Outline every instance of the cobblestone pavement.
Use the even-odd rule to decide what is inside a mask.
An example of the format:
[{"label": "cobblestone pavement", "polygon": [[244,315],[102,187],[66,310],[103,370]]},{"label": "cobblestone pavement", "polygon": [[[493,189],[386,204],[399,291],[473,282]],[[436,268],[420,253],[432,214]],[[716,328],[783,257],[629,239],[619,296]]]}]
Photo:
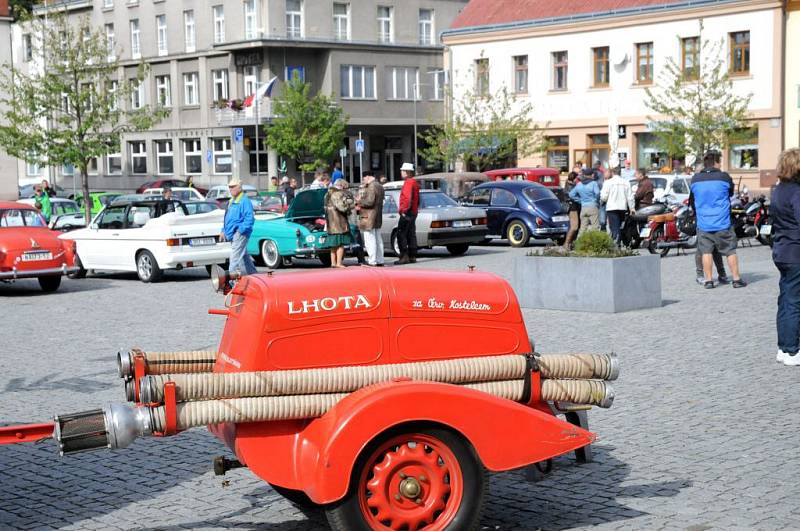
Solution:
[{"label": "cobblestone pavement", "polygon": [[[694,283],[693,257],[670,256],[662,260],[663,307],[614,315],[525,310],[526,323],[541,352],[616,351],[623,367],[613,408],[590,412],[591,428],[599,434],[594,463],[579,466],[567,457],[556,460],[554,472],[542,482],[528,483],[522,470],[494,475],[482,524],[484,529],[661,529],[800,528],[800,511],[796,502],[800,469],[796,441],[800,431],[796,391],[800,370],[775,363],[774,313],[778,279],[767,249],[758,245],[738,251],[748,288],[735,290],[729,286],[707,291]],[[206,315],[206,308],[221,305],[201,269],[168,274],[166,282],[145,286],[132,275],[100,275],[84,280],[65,280],[59,292],[45,296],[31,280],[0,288],[0,313],[3,331],[0,346],[0,424],[46,421],[55,413],[72,413],[124,399],[114,360],[116,349],[135,345],[164,350],[214,347],[224,324],[221,317]],[[140,440],[127,450],[58,457],[52,442],[0,447],[0,528],[131,529],[324,529],[324,516],[300,512],[244,468],[220,478],[212,475],[211,457],[229,452],[204,430],[193,430],[173,438]],[[495,245],[475,248],[461,259],[430,251],[413,268],[464,269],[468,264],[509,277],[512,257],[522,256],[527,250]],[[296,269],[318,267],[306,261]]]}]

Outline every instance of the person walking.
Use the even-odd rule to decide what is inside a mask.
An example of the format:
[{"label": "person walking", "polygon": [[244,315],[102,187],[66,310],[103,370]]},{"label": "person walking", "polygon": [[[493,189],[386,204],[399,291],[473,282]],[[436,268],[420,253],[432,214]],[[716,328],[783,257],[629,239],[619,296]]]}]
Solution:
[{"label": "person walking", "polygon": [[[603,185],[606,178],[610,178],[610,171],[606,169],[601,161],[597,161],[594,166],[593,177],[594,178],[599,190],[602,190]],[[605,231],[607,222],[605,205],[599,203],[598,210],[598,217],[600,230]]]},{"label": "person walking", "polygon": [[600,190],[596,182],[593,178],[593,173],[591,169],[585,169],[579,183],[569,192],[569,198],[580,203],[580,224],[579,235],[590,229],[599,230],[599,210]]},{"label": "person walking", "polygon": [[344,178],[343,173],[341,169],[341,163],[338,161],[336,161],[331,175],[331,184],[335,184],[338,180]]},{"label": "person walking", "polygon": [[612,238],[619,245],[620,239],[620,228],[625,216],[629,211],[634,210],[635,204],[633,194],[628,180],[623,179],[620,175],[611,174],[604,182],[601,192],[600,199],[605,208]]},{"label": "person walking", "polygon": [[635,207],[636,210],[652,205],[654,201],[654,187],[652,182],[649,178],[645,169],[638,169],[636,173],[636,178],[638,182],[636,191],[634,195]]},{"label": "person walking", "polygon": [[324,201],[326,221],[327,243],[330,248],[331,268],[344,268],[344,247],[352,242],[350,233],[349,216],[355,204],[352,195],[346,191],[347,181],[339,178],[335,184],[331,185],[325,195]]},{"label": "person walking", "polygon": [[291,185],[291,180],[287,176],[283,176],[281,180],[279,191],[282,193],[283,197],[284,205],[288,208],[294,198],[295,194],[295,189]]},{"label": "person walking", "polygon": [[580,224],[580,215],[581,207],[580,202],[569,198],[570,191],[575,188],[578,182],[578,172],[574,170],[569,173],[564,187],[564,191],[568,198],[569,228],[564,243],[564,248],[569,250],[579,230]]},{"label": "person walking", "polygon": [[49,224],[51,218],[52,212],[52,207],[49,194],[44,191],[40,185],[34,186],[35,200],[41,203],[41,213],[47,224]]},{"label": "person walking", "polygon": [[631,160],[626,158],[623,165],[623,169],[621,171],[621,177],[628,182],[635,178],[636,172],[632,167]]},{"label": "person walking", "polygon": [[691,181],[689,203],[695,210],[697,218],[697,246],[702,255],[705,289],[711,289],[715,287],[712,277],[712,255],[715,248],[721,255],[726,256],[733,278],[733,288],[741,288],[747,285],[740,276],[736,252],[737,238],[731,226],[730,199],[734,192],[734,184],[729,174],[720,170],[720,156],[718,152],[710,151],[704,155],[704,169],[694,175]]},{"label": "person walking", "polygon": [[778,345],[777,361],[789,366],[800,366],[800,279],[800,149],[794,147],[780,154],[777,167],[777,174],[780,182],[771,195],[770,212],[772,219],[773,243],[772,258],[780,274],[776,321]]},{"label": "person walking", "polygon": [[383,186],[379,183],[371,173],[365,173],[362,180],[364,187],[358,203],[359,208],[358,225],[364,240],[364,246],[367,253],[367,264],[371,266],[384,267],[384,246],[381,234],[382,220],[382,211],[385,194]]},{"label": "person walking", "polygon": [[241,180],[237,177],[233,177],[228,184],[231,197],[228,204],[224,219],[223,232],[221,236],[221,240],[231,242],[231,252],[229,264],[229,271],[237,271],[242,275],[255,274],[257,271],[251,257],[247,251],[248,240],[252,232],[255,219],[252,203],[242,189]]},{"label": "person walking", "polygon": [[398,223],[397,236],[397,241],[400,253],[399,259],[393,263],[399,265],[416,262],[417,244],[415,223],[419,206],[419,184],[414,177],[414,165],[406,162],[401,165],[401,176],[404,182],[399,199],[398,212],[400,216]]}]

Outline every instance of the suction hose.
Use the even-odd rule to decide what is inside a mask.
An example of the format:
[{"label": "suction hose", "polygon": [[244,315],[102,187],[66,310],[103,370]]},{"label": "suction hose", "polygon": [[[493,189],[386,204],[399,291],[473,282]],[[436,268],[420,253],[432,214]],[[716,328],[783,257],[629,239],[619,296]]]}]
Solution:
[{"label": "suction hose", "polygon": [[145,352],[138,349],[132,349],[125,353],[119,351],[117,355],[119,376],[126,379],[134,376],[134,358],[137,353],[144,356],[147,367],[147,374],[201,373],[212,371],[216,360],[216,351],[203,351]]},{"label": "suction hose", "polygon": [[540,355],[536,357],[543,378],[588,379],[616,380],[619,374],[619,362],[617,356],[613,354],[558,354]]}]

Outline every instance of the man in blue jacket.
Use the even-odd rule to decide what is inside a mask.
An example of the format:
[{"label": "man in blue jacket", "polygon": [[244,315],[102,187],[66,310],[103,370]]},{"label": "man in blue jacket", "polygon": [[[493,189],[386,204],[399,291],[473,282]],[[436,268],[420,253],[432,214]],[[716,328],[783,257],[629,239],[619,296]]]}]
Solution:
[{"label": "man in blue jacket", "polygon": [[580,216],[580,225],[579,234],[583,233],[587,230],[600,230],[599,217],[600,189],[597,183],[593,178],[593,174],[591,169],[584,169],[580,183],[575,186],[569,193],[569,198],[574,201],[580,203],[581,207]]},{"label": "man in blue jacket", "polygon": [[253,229],[254,221],[254,210],[251,202],[242,189],[241,182],[238,177],[233,177],[228,184],[231,196],[224,219],[223,234],[223,239],[231,242],[231,253],[229,267],[229,271],[238,271],[243,275],[255,274],[257,271],[251,257],[247,252],[247,244]]},{"label": "man in blue jacket", "polygon": [[692,177],[689,202],[696,212],[697,220],[697,242],[698,250],[702,255],[703,269],[706,289],[714,288],[712,277],[712,254],[715,250],[727,258],[732,275],[734,288],[746,287],[746,283],[740,277],[736,252],[737,238],[731,226],[730,199],[734,192],[733,182],[729,174],[720,170],[720,156],[718,152],[710,151],[704,155],[704,169]]}]

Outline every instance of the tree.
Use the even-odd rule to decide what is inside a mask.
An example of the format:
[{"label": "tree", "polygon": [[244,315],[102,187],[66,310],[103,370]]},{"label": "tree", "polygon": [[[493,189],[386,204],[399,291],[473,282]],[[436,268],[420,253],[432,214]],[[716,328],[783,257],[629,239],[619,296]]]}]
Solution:
[{"label": "tree", "polygon": [[[7,63],[0,70],[0,101],[5,109],[0,116],[0,145],[11,155],[42,166],[72,166],[80,171],[83,198],[89,195],[88,170],[91,160],[119,150],[121,135],[130,132],[146,130],[168,115],[168,110],[143,105],[137,109],[130,108],[131,96],[146,79],[148,72],[146,65],[140,63],[130,79],[119,79],[120,65],[117,59],[109,60],[109,50],[105,34],[92,29],[88,18],[81,18],[78,24],[71,23],[63,13],[52,12],[45,21],[42,17],[26,17],[23,22],[33,34],[31,72],[16,71]],[[90,209],[86,208],[87,225],[90,220]],[[115,50],[112,57],[119,57]]]},{"label": "tree", "polygon": [[480,94],[470,90],[466,91],[462,98],[455,100],[451,119],[443,119],[430,128],[421,132],[419,136],[425,141],[426,145],[420,152],[423,158],[432,163],[443,163],[446,168],[451,168],[459,158],[467,165],[475,166],[480,171],[501,163],[513,156],[526,157],[546,150],[547,144],[543,130],[533,121],[533,106],[528,100],[519,100],[504,87],[494,94]]},{"label": "tree", "polygon": [[15,20],[18,19],[26,14],[30,14],[32,11],[34,6],[39,3],[38,0],[10,0],[9,5],[11,12]]},{"label": "tree", "polygon": [[347,118],[340,107],[336,106],[330,97],[320,94],[310,96],[310,84],[303,82],[296,75],[286,83],[281,95],[273,100],[273,113],[276,117],[267,128],[265,134],[269,145],[285,156],[298,160],[307,160],[299,165],[302,171],[312,171],[321,166],[328,165],[340,149],[345,132]]},{"label": "tree", "polygon": [[657,139],[657,145],[673,159],[689,155],[701,160],[706,151],[723,149],[753,136],[753,130],[747,120],[748,108],[752,95],[740,96],[735,93],[723,53],[724,41],[710,42],[702,39],[703,23],[701,19],[696,58],[693,65],[684,69],[670,56],[655,90],[646,89],[646,105],[656,116],[648,117]]}]

